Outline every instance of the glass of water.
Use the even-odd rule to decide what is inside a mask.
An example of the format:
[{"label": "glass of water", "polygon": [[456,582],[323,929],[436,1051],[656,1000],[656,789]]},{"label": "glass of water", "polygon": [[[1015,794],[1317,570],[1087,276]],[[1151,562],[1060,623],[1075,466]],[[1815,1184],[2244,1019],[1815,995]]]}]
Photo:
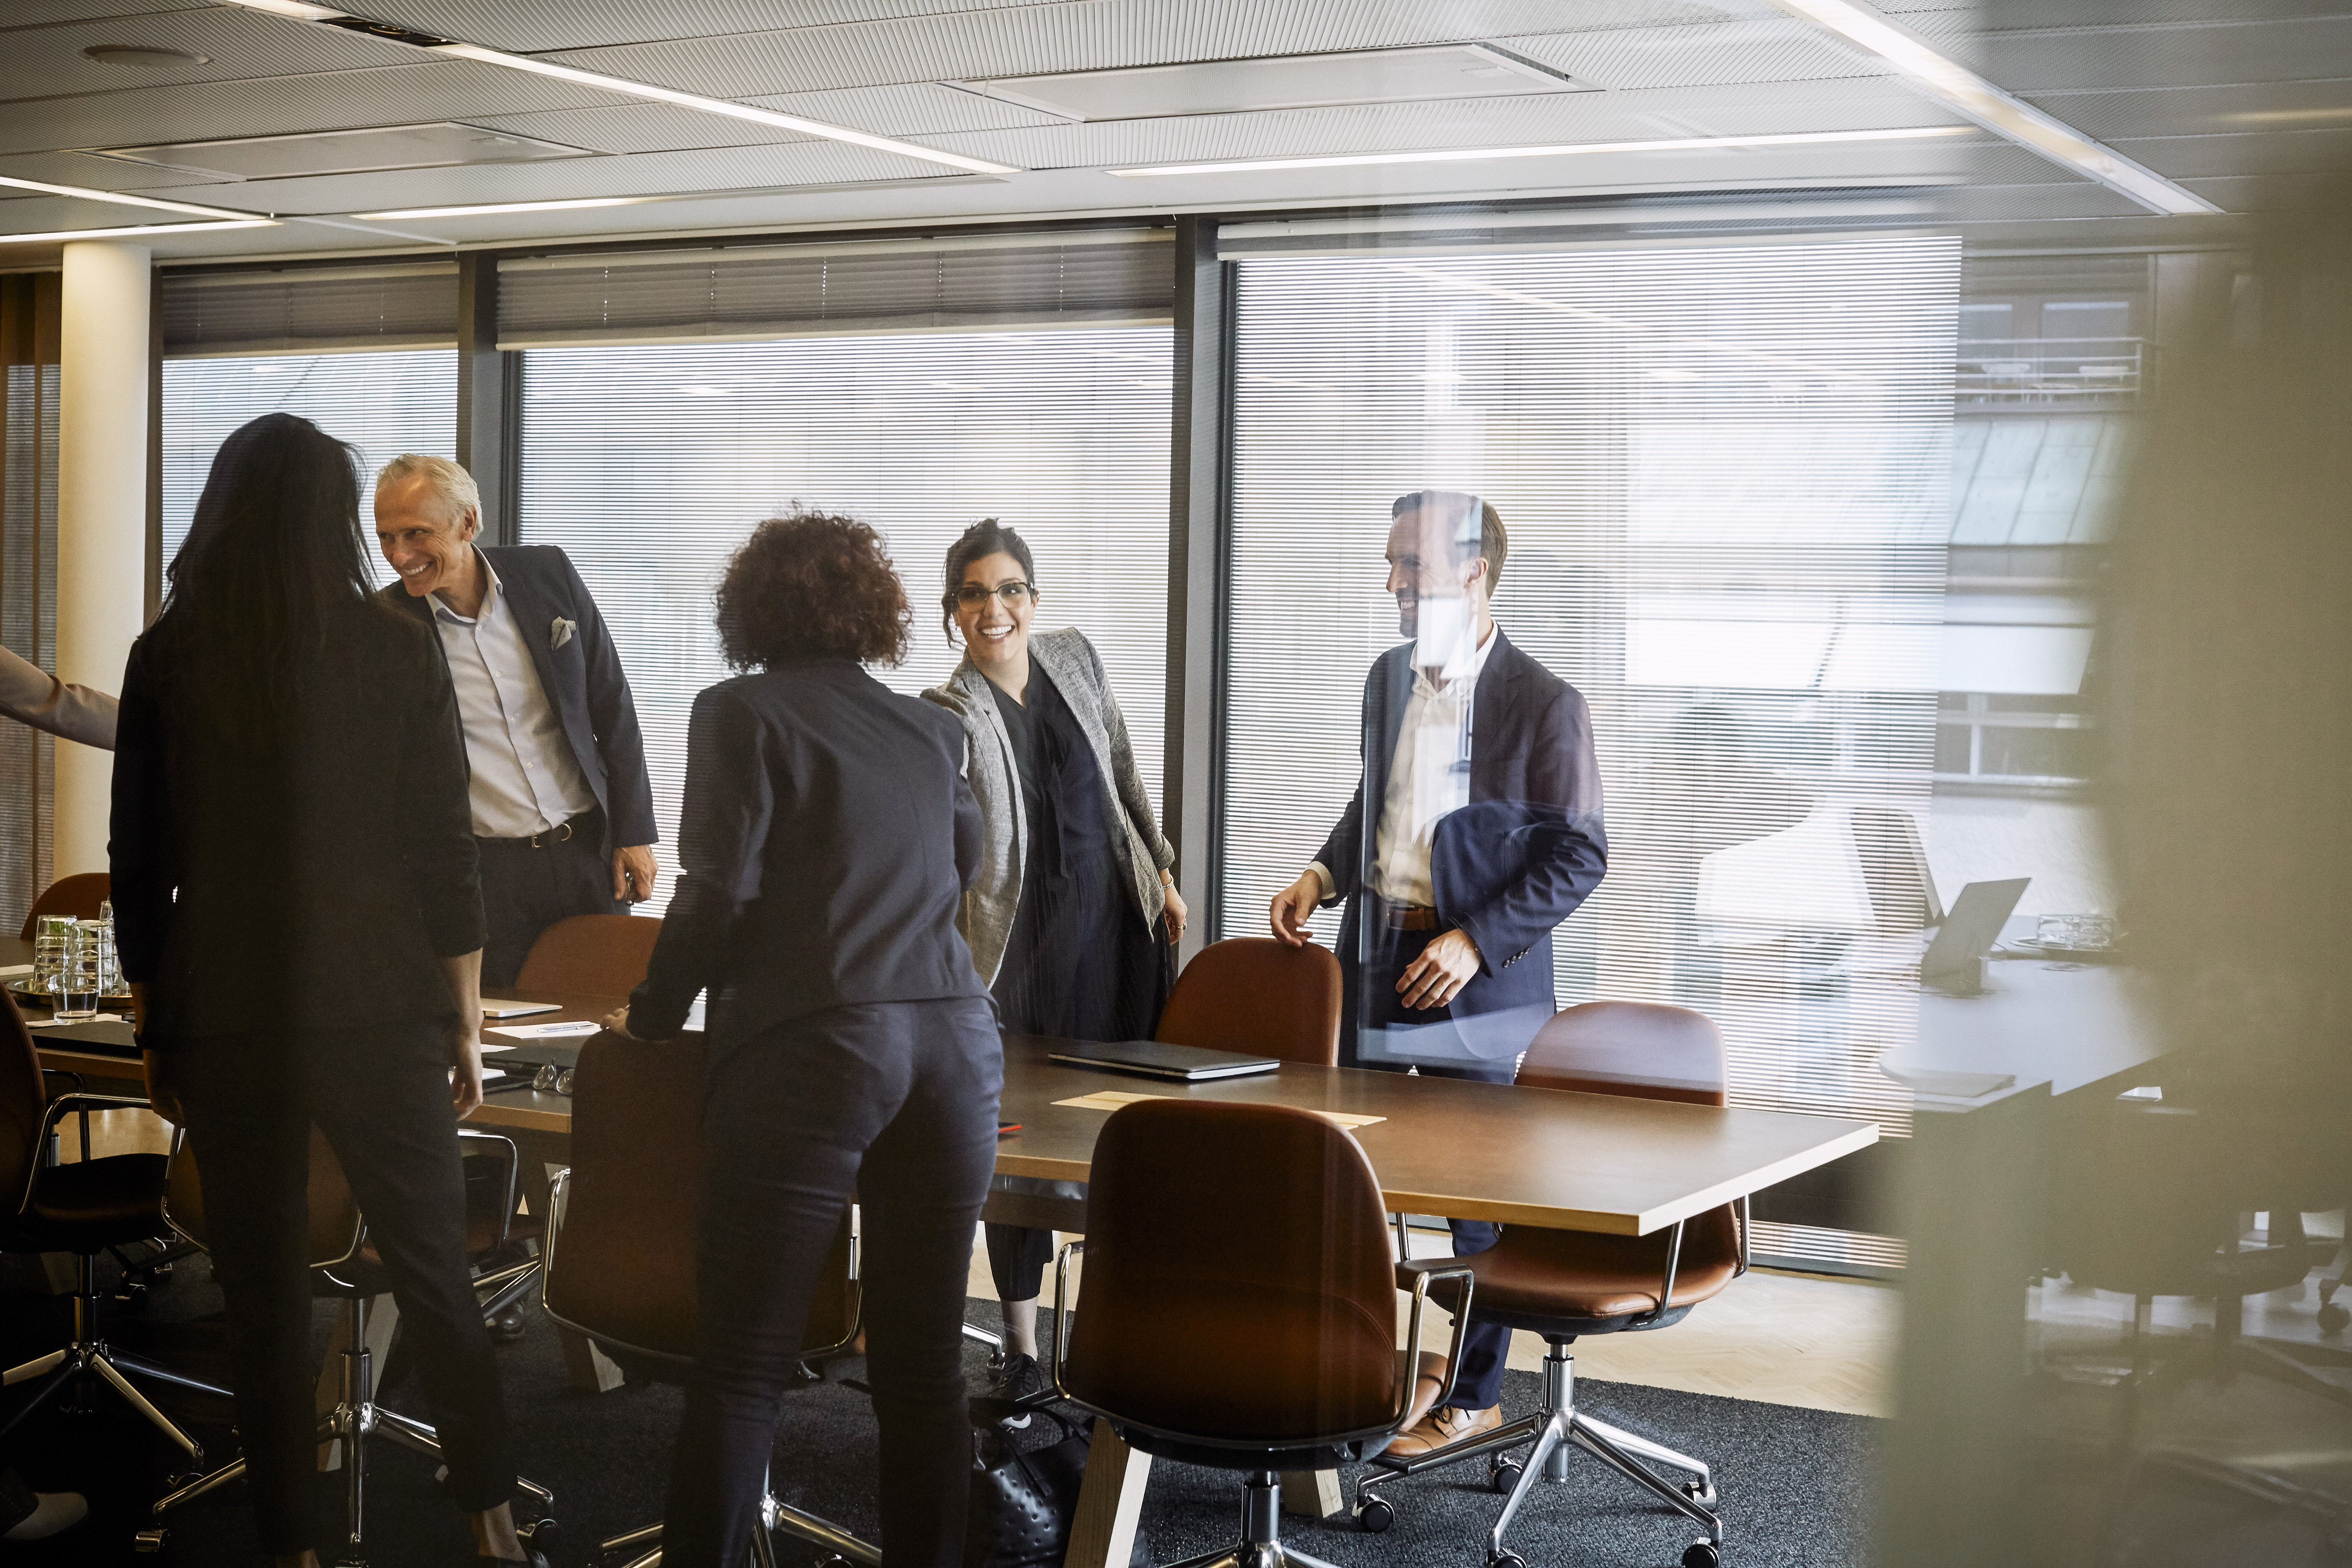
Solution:
[{"label": "glass of water", "polygon": [[46,996],[54,996],[63,963],[67,937],[76,922],[70,916],[42,916],[36,921],[33,990]]},{"label": "glass of water", "polygon": [[54,992],[53,1016],[61,1021],[86,1021],[95,1017],[101,991],[104,945],[98,921],[74,921],[66,934],[59,974]]}]

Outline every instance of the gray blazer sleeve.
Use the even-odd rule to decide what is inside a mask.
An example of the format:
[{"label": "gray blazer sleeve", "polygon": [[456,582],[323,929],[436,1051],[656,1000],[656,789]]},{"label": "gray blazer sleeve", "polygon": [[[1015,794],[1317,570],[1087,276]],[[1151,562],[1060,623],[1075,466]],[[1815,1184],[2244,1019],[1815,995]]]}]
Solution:
[{"label": "gray blazer sleeve", "polygon": [[0,712],[40,730],[97,749],[114,749],[118,699],[106,693],[61,680],[12,652],[0,647]]},{"label": "gray blazer sleeve", "polygon": [[1109,683],[1097,649],[1084,637],[1076,638],[1091,672],[1111,751],[1115,786],[1123,807],[1151,856],[1155,868],[1163,870],[1173,865],[1177,854],[1160,830],[1138,765],[1122,711]]}]

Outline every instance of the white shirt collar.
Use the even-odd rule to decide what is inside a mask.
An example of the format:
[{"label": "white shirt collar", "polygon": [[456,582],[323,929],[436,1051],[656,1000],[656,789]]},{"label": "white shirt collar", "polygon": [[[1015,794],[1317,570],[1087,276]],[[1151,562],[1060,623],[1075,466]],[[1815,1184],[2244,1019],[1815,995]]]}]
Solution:
[{"label": "white shirt collar", "polygon": [[499,580],[488,560],[477,551],[476,555],[488,582],[481,606],[475,616],[469,617],[457,614],[436,590],[429,595],[436,617],[458,626],[474,626],[488,618],[500,593]]},{"label": "white shirt collar", "polygon": [[1418,640],[1412,645],[1409,658],[1416,685],[1433,692],[1451,688],[1458,681],[1473,683],[1480,677],[1496,644],[1500,623],[1490,621],[1486,636],[1478,644],[1465,668],[1452,677],[1432,681],[1427,671],[1419,661],[1420,647]]}]

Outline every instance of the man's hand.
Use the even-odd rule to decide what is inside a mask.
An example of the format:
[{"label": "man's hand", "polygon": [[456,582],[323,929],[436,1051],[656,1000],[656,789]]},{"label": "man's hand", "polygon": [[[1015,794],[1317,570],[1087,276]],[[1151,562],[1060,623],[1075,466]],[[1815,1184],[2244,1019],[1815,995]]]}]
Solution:
[{"label": "man's hand", "polygon": [[141,1052],[148,1099],[156,1114],[176,1126],[184,1125],[184,1115],[173,1073],[167,1056],[155,1050],[148,1049]]},{"label": "man's hand", "polygon": [[1440,934],[1405,968],[1396,986],[1408,1008],[1426,1009],[1447,1005],[1479,972],[1482,958],[1473,940],[1458,928]]},{"label": "man's hand", "polygon": [[656,861],[651,845],[615,848],[613,853],[613,897],[617,901],[634,903],[645,901],[652,896],[656,879]]},{"label": "man's hand", "polygon": [[1306,927],[1322,900],[1322,884],[1317,873],[1310,869],[1272,900],[1269,914],[1272,934],[1279,941],[1297,949],[1307,945],[1312,940]]},{"label": "man's hand", "polygon": [[453,1028],[449,1039],[451,1075],[451,1100],[457,1119],[463,1121],[484,1104],[484,1081],[478,1021]]}]

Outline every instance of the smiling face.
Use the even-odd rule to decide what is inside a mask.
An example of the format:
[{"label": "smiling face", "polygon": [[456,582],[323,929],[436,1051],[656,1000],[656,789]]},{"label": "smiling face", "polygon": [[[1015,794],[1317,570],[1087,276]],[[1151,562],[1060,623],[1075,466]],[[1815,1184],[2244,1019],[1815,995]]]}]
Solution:
[{"label": "smiling face", "polygon": [[1440,508],[1422,507],[1408,510],[1393,521],[1385,553],[1390,565],[1386,589],[1397,599],[1400,635],[1411,639],[1419,637],[1420,605],[1423,599],[1474,597],[1486,564],[1473,548],[1466,560],[1459,558],[1459,548],[1452,540],[1454,520]]},{"label": "smiling face", "polygon": [[398,574],[407,594],[419,597],[464,581],[471,543],[479,527],[477,510],[468,508],[454,519],[427,475],[412,474],[379,487],[373,505],[381,552]]},{"label": "smiling face", "polygon": [[[1016,558],[1009,552],[1000,552],[977,559],[964,567],[954,619],[973,662],[984,669],[1018,668],[1025,658],[1028,633],[1035,605],[1034,593],[1021,595],[1017,604],[1008,605],[999,589],[1007,583],[1024,583],[1028,577]],[[974,587],[988,591],[978,604],[969,603],[962,590]]]}]

